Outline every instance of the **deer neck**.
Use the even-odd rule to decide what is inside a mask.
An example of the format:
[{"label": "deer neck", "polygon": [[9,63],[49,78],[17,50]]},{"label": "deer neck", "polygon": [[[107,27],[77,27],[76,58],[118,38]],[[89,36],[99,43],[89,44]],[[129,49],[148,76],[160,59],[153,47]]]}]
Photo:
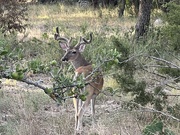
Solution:
[{"label": "deer neck", "polygon": [[77,69],[82,66],[86,66],[91,64],[85,60],[80,54],[73,62],[72,60],[72,65],[73,65],[75,69]]}]

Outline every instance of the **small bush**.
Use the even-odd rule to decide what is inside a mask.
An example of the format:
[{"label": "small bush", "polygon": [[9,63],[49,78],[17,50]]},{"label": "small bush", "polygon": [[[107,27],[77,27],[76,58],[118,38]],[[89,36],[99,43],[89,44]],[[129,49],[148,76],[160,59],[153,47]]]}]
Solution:
[{"label": "small bush", "polygon": [[14,32],[16,31],[21,32],[25,31],[25,29],[27,25],[26,23],[25,25],[25,21],[27,21],[27,6],[25,4],[21,4],[16,1],[18,0],[11,0],[5,1],[7,0],[1,0],[0,3],[0,5],[4,5],[2,6],[0,6],[0,28],[2,32],[3,33],[5,34]]},{"label": "small bush", "polygon": [[166,129],[163,123],[164,122],[158,121],[153,121],[152,123],[146,126],[143,130],[143,135],[152,135],[157,134],[162,135],[160,134],[165,135],[175,135],[172,131],[167,128]]},{"label": "small bush", "polygon": [[180,28],[180,5],[178,5],[174,3],[170,3],[166,5],[169,12],[165,13],[163,16],[164,21],[168,23],[168,24],[163,27],[161,31],[161,40],[163,47],[167,47],[165,48],[178,52],[180,51],[180,45],[179,47],[180,39],[180,32],[179,34]]}]

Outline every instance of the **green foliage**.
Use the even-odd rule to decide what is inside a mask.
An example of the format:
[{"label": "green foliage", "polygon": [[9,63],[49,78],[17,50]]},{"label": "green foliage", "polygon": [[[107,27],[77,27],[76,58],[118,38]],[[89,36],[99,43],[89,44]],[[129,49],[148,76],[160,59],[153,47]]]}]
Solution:
[{"label": "green foliage", "polygon": [[162,40],[161,41],[164,46],[170,49],[178,52],[180,49],[179,45],[180,39],[179,40],[180,35],[179,30],[180,32],[180,25],[178,25],[172,24],[174,25],[169,24],[169,25],[163,27],[162,30],[162,34],[161,32],[162,38],[161,36]]},{"label": "green foliage", "polygon": [[[45,69],[45,67],[41,61],[42,60],[35,59],[28,62],[28,69],[32,71],[33,71],[34,74],[39,73],[43,73]],[[46,67],[46,69],[47,69],[47,68]]]},{"label": "green foliage", "polygon": [[166,7],[169,12],[165,13],[163,19],[164,17],[165,21],[167,21],[169,25],[180,25],[180,18],[178,17],[180,14],[180,5],[173,2],[171,2],[165,5]]},{"label": "green foliage", "polygon": [[21,4],[19,3],[15,0],[11,0],[5,1],[7,0],[1,0],[0,3],[0,5],[4,5],[0,7],[0,17],[1,15],[0,22],[0,31],[1,29],[2,33],[7,34],[8,32],[11,33],[17,31],[21,32],[25,31],[25,29],[27,26],[27,24],[24,24],[24,21],[27,21],[27,6],[25,4]]},{"label": "green foliage", "polygon": [[143,135],[152,135],[156,134],[161,135],[175,135],[172,131],[166,128],[165,127],[162,121],[158,121],[156,120],[154,121],[150,124],[146,126],[143,130]]},{"label": "green foliage", "polygon": [[170,106],[167,106],[167,111],[171,114],[177,118],[180,118],[180,104],[176,103],[176,104],[172,106],[168,105]]},{"label": "green foliage", "polygon": [[[140,104],[144,106],[148,104],[149,103],[156,109],[160,111],[162,111],[167,105],[167,94],[163,91],[165,87],[158,86],[154,86],[154,88],[153,89],[151,85],[150,88],[148,83],[149,83],[146,79],[144,80],[139,79],[145,72],[144,71],[150,72],[148,71],[152,68],[144,65],[152,64],[153,65],[155,64],[155,67],[153,67],[153,70],[161,74],[158,77],[162,74],[175,78],[175,82],[178,82],[179,78],[179,72],[180,70],[176,67],[177,68],[168,67],[169,64],[176,65],[173,61],[172,63],[170,62],[174,59],[178,61],[178,57],[172,57],[174,56],[174,52],[172,51],[170,55],[166,52],[169,49],[160,47],[162,45],[160,41],[156,39],[157,37],[153,35],[155,31],[150,31],[153,33],[149,34],[149,38],[144,41],[140,41],[137,43],[132,43],[128,38],[128,40],[120,38],[112,38],[112,42],[116,49],[121,55],[118,59],[119,62],[116,66],[116,73],[114,76],[119,84],[120,90],[122,93],[126,94],[131,93],[132,97],[133,95],[132,101],[133,101]],[[153,56],[156,60],[154,61],[153,59],[149,59],[145,56]],[[154,90],[149,91],[148,88],[152,89]],[[125,37],[129,35],[125,34]]]},{"label": "green foliage", "polygon": [[1,78],[2,76],[3,75],[11,77],[12,74],[11,73],[12,71],[16,71],[18,73],[13,73],[13,77],[18,79],[22,79],[23,77],[22,72],[26,72],[25,71],[20,69],[18,62],[18,61],[22,59],[23,55],[22,50],[21,48],[17,48],[16,42],[17,43],[15,39],[14,41],[14,36],[9,37],[9,36],[4,37],[2,36],[4,35],[0,34],[1,37],[0,42],[0,62]]},{"label": "green foliage", "polygon": [[126,93],[130,93],[136,98],[132,99],[136,102],[142,104],[140,105],[145,105],[151,101],[152,101],[152,95],[149,93],[145,91],[146,87],[146,82],[144,81],[139,81],[135,80],[134,76],[136,69],[135,61],[129,59],[131,54],[131,47],[128,43],[127,41],[123,41],[122,39],[114,38],[112,38],[112,41],[115,46],[118,52],[119,51],[121,53],[121,57],[118,58],[119,62],[116,66],[119,70],[119,74],[118,71],[114,76],[119,84],[121,88],[121,91]]},{"label": "green foliage", "polygon": [[[116,38],[112,39],[113,44],[115,45],[118,51],[122,54],[119,60],[118,68],[119,73],[114,76],[119,84],[123,92],[132,94],[134,98],[133,99],[134,102],[139,103],[144,106],[150,103],[156,109],[161,111],[167,107],[167,103],[168,99],[167,93],[163,92],[164,89],[167,89],[166,84],[162,86],[154,86],[154,89],[147,84],[154,81],[150,82],[146,81],[149,79],[144,80],[138,79],[145,73],[150,73],[149,75],[153,78],[151,75],[155,75],[158,79],[154,79],[160,82],[164,82],[166,77],[170,77],[173,78],[174,82],[178,84],[180,75],[179,73],[180,69],[179,68],[179,38],[180,37],[179,32],[179,21],[176,21],[176,18],[180,15],[179,9],[179,5],[172,4],[171,2],[169,7],[168,5],[169,12],[165,16],[166,20],[168,23],[159,28],[151,28],[148,34],[147,39],[141,39],[136,43],[131,42],[132,38],[128,36],[130,34],[125,33],[125,38],[130,39],[128,40],[120,38]],[[147,89],[152,89],[150,91]],[[169,9],[173,9],[172,11]]]},{"label": "green foliage", "polygon": [[88,26],[88,22],[86,22],[80,27],[80,31],[81,30],[83,35],[87,32]]},{"label": "green foliage", "polygon": [[163,17],[164,21],[168,23],[168,24],[163,27],[162,26],[161,35],[162,40],[161,41],[164,46],[165,47],[166,47],[171,50],[176,51],[178,53],[180,50],[179,41],[180,43],[180,32],[179,34],[180,28],[180,17],[179,19],[180,13],[180,5],[176,4],[172,2],[171,2],[167,4],[166,5],[166,6],[168,10],[168,12],[163,15]]},{"label": "green foliage", "polygon": [[[115,47],[116,47],[117,51],[118,52],[122,55],[119,57],[118,56],[118,60],[122,63],[117,64],[119,65],[117,66],[124,70],[125,73],[126,71],[127,75],[130,75],[130,77],[135,70],[135,66],[133,62],[134,61],[130,61],[128,60],[131,54],[130,55],[131,51],[130,53],[130,47],[131,47],[128,42],[121,40],[123,39],[117,39],[119,38],[112,37],[112,42]],[[125,61],[126,61],[127,59],[127,62],[122,62]]]},{"label": "green foliage", "polygon": [[161,133],[163,128],[163,123],[160,121],[155,121],[151,124],[146,126],[146,127],[143,132],[144,132],[145,135],[152,135],[157,133]]},{"label": "green foliage", "polygon": [[[176,68],[175,68],[163,67],[165,68],[160,68],[159,71],[159,73],[166,74],[167,74],[172,77],[177,78],[180,76],[180,69]],[[180,77],[179,79],[174,80],[177,82],[179,82],[180,81]]]}]

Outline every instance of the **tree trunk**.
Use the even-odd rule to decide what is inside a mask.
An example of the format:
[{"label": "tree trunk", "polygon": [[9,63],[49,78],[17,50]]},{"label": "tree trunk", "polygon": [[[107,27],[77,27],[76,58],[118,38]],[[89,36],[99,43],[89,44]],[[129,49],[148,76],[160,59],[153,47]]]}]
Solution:
[{"label": "tree trunk", "polygon": [[134,0],[132,1],[134,6],[134,11],[136,15],[137,16],[138,16],[139,10],[139,4],[140,0]]},{"label": "tree trunk", "polygon": [[126,2],[126,0],[120,0],[119,3],[119,5],[118,16],[121,17],[124,15],[125,6]]},{"label": "tree trunk", "polygon": [[150,19],[151,10],[152,4],[152,0],[141,0],[140,3],[138,18],[138,20],[135,27],[135,34],[137,41],[139,38],[139,37],[143,36],[147,33],[149,25]]},{"label": "tree trunk", "polygon": [[98,0],[92,0],[93,6],[95,9],[100,7],[99,6]]}]

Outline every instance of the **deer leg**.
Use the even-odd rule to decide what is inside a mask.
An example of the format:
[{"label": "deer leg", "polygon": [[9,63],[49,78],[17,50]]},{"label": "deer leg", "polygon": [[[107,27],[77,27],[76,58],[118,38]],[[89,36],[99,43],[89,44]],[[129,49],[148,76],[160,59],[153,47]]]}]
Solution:
[{"label": "deer leg", "polygon": [[[82,102],[83,103],[81,99],[79,99],[79,110],[82,106]],[[80,94],[81,93],[84,91],[80,90]]]},{"label": "deer leg", "polygon": [[87,108],[90,103],[90,101],[92,97],[92,95],[90,96],[88,96],[86,100],[83,104],[79,111],[78,116],[78,122],[77,129],[75,130],[79,131],[82,127],[82,120],[84,113],[85,112]]},{"label": "deer leg", "polygon": [[[79,101],[79,109],[82,107],[83,102],[80,98]],[[80,110],[78,110],[78,111],[79,111]]]},{"label": "deer leg", "polygon": [[95,120],[95,105],[96,95],[93,95],[92,99],[91,100],[91,108],[92,120],[94,126]]},{"label": "deer leg", "polygon": [[78,119],[79,105],[79,99],[75,98],[73,98],[73,100],[75,111],[75,130],[77,127],[78,123]]}]

